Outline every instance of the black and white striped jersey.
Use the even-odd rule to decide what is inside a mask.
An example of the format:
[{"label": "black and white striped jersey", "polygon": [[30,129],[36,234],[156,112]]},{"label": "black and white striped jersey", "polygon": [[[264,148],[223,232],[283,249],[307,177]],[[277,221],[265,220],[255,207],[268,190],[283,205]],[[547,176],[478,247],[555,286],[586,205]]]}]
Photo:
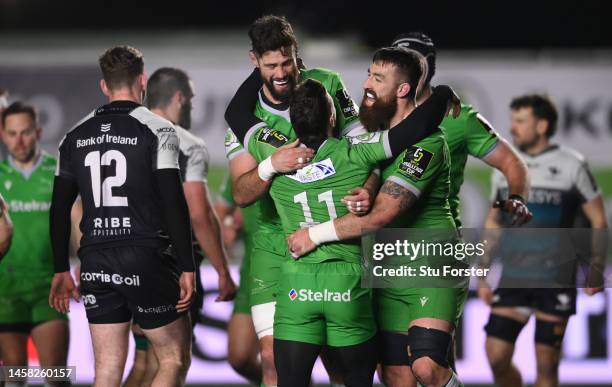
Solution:
[{"label": "black and white striped jersey", "polygon": [[56,175],[76,181],[83,205],[83,216],[80,226],[83,235],[80,247],[137,244],[157,244],[168,241],[163,219],[161,198],[154,177],[154,172],[159,169],[179,169],[179,139],[172,123],[158,116],[139,104],[128,101],[114,101],[93,111],[68,132],[60,144]]}]

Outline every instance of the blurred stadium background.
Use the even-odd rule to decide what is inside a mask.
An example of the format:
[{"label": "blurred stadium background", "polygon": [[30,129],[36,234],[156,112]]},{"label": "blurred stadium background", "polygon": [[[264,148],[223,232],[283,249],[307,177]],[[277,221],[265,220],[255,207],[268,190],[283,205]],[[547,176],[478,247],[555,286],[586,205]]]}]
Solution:
[{"label": "blurred stadium background", "polygon": [[[193,77],[195,91],[192,131],[206,139],[211,156],[210,187],[216,192],[227,170],[222,144],[226,125],[222,114],[234,91],[251,70],[247,27],[256,17],[269,13],[287,16],[297,33],[301,54],[307,67],[325,67],[339,71],[355,101],[361,102],[363,82],[373,49],[388,44],[397,33],[418,29],[431,35],[438,49],[436,83],[448,83],[458,91],[463,100],[474,105],[504,137],[509,137],[509,102],[513,96],[530,92],[546,92],[555,100],[561,116],[555,141],[573,147],[587,156],[606,199],[608,218],[612,224],[612,29],[601,1],[584,1],[579,4],[539,2],[489,2],[481,1],[395,4],[313,0],[308,2],[261,1],[224,3],[174,1],[164,5],[136,1],[128,2],[44,1],[0,0],[0,87],[10,90],[9,102],[23,99],[35,105],[41,114],[44,133],[42,147],[54,154],[60,139],[75,122],[104,101],[98,87],[97,57],[108,47],[118,44],[130,44],[144,52],[148,74],[162,66],[182,67]],[[565,341],[561,375],[563,384],[612,386],[612,292],[608,291],[590,298],[580,295],[577,315],[572,318]],[[243,382],[226,363],[225,324],[231,314],[231,305],[213,303],[216,283],[214,272],[205,266],[204,277],[208,296],[197,331],[194,359],[188,379],[189,383],[226,385]],[[459,333],[459,375],[469,384],[490,384],[491,377],[483,350],[487,307],[472,297],[466,307]],[[461,195],[465,227],[481,227],[488,205],[490,169],[471,159]],[[71,314],[72,339],[69,364],[77,366],[77,382],[87,384],[93,379],[93,361],[84,311],[75,305]],[[532,324],[519,338],[516,360],[528,383],[535,377]],[[236,278],[241,255],[238,248],[232,255]],[[321,366],[315,370],[315,382],[327,381]],[[29,357],[36,363],[34,350]]]}]

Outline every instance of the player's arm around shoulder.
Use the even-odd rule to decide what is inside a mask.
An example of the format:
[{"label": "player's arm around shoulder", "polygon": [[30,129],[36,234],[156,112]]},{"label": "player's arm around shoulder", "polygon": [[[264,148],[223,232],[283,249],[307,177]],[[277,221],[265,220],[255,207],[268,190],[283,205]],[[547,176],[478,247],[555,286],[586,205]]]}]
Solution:
[{"label": "player's arm around shoulder", "polygon": [[287,136],[275,129],[267,127],[261,127],[249,138],[247,146],[248,151],[230,160],[230,171],[232,179],[232,190],[236,204],[242,207],[252,204],[267,192],[274,176],[279,173],[287,173],[305,167],[314,156],[314,150],[301,146],[298,140],[291,141]]}]

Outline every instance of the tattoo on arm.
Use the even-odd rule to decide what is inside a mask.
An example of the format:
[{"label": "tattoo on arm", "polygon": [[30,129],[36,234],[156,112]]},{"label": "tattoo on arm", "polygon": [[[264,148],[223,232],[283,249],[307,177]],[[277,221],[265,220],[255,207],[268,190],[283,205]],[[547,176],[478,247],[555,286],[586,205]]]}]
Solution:
[{"label": "tattoo on arm", "polygon": [[390,196],[394,199],[399,200],[399,210],[398,215],[402,213],[410,207],[416,202],[417,198],[412,192],[403,187],[398,184],[391,181],[387,180],[380,189],[380,193],[386,194]]}]

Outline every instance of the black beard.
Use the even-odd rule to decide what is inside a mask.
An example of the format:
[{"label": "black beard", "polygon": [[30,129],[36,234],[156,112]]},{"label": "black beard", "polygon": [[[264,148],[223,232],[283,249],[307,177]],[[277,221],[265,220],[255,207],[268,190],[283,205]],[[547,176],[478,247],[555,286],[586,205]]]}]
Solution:
[{"label": "black beard", "polygon": [[287,91],[281,93],[276,90],[274,86],[272,78],[268,79],[263,79],[264,84],[265,84],[273,98],[282,102],[283,103],[288,103],[291,96],[296,85],[296,81],[293,76],[289,75],[287,78],[288,83],[288,87]]},{"label": "black beard", "polygon": [[185,129],[190,129],[191,125],[191,112],[192,108],[191,103],[186,103],[181,106],[181,108],[179,114],[178,124]]},{"label": "black beard", "polygon": [[377,131],[386,128],[390,120],[395,114],[397,110],[397,98],[392,95],[389,99],[377,98],[372,106],[366,106],[364,103],[366,97],[364,92],[364,97],[361,104],[359,112],[359,119],[363,126],[369,131]]}]

